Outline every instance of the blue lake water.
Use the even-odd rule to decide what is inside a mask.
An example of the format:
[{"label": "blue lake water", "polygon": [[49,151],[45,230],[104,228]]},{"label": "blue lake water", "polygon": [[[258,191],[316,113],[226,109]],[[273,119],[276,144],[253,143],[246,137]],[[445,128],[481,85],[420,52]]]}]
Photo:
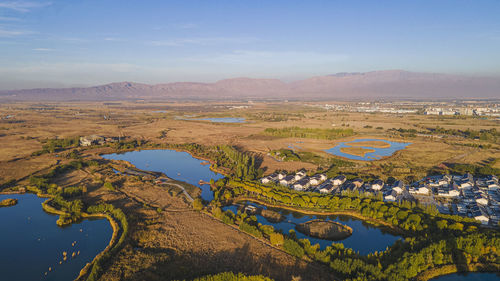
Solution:
[{"label": "blue lake water", "polygon": [[173,150],[142,150],[140,151],[134,151],[117,154],[102,155],[102,158],[114,160],[123,160],[131,163],[139,169],[149,171],[161,172],[173,179],[191,184],[200,187],[202,191],[201,196],[204,200],[211,201],[213,198],[213,193],[210,189],[209,185],[199,185],[200,180],[208,182],[212,179],[217,180],[224,176],[210,170],[209,165],[201,165],[207,161],[195,158],[186,152],[180,152]]},{"label": "blue lake water", "polygon": [[[382,139],[357,139],[357,140],[346,142],[341,142],[336,146],[332,148],[324,151],[331,154],[354,160],[371,161],[378,160],[383,157],[392,156],[395,152],[406,148],[410,143],[395,142]],[[376,151],[372,152],[366,153],[364,157],[350,154],[346,153],[340,151],[341,148],[350,147],[350,143],[364,142],[367,141],[379,141],[387,143],[391,145],[390,147],[386,148],[379,148],[367,146],[359,146],[366,149],[372,149]]]},{"label": "blue lake water", "polygon": [[[264,225],[272,225],[276,230],[281,229],[283,233],[288,233],[290,229],[295,229],[295,225],[315,219],[321,219],[335,221],[353,228],[352,236],[334,243],[343,243],[345,247],[353,249],[363,255],[377,251],[383,251],[401,237],[383,231],[383,230],[363,221],[347,216],[323,216],[305,215],[300,213],[277,209],[272,210],[279,212],[286,218],[282,221],[277,223],[269,221],[261,215],[256,215],[258,222]],[[311,241],[311,244],[319,243],[321,250],[332,244],[333,241],[311,237],[305,234],[296,231],[297,238],[305,238]],[[225,210],[230,210],[236,214],[239,206],[233,205],[222,208]],[[250,205],[266,209],[266,207],[253,203],[247,203]]]},{"label": "blue lake water", "polygon": [[469,273],[465,274],[461,273],[452,274],[441,276],[430,280],[439,281],[473,281],[471,280],[478,281],[496,281],[500,280],[500,276],[499,274],[491,273],[482,273],[477,272],[473,273]]},{"label": "blue lake water", "polygon": [[[133,151],[120,154],[114,154],[102,155],[103,158],[107,159],[128,161],[139,169],[151,171],[162,172],[173,179],[186,182],[198,186],[202,189],[202,198],[209,201],[213,199],[213,193],[208,185],[199,186],[198,182],[200,179],[207,182],[211,179],[216,180],[224,176],[210,170],[208,165],[201,165],[205,161],[192,157],[188,152],[180,152],[173,150],[143,150],[141,151]],[[362,254],[371,253],[375,251],[383,251],[401,237],[383,231],[382,229],[351,217],[343,216],[329,216],[320,218],[336,221],[349,226],[353,229],[353,235],[341,241],[347,247],[352,248]],[[287,217],[284,221],[277,223],[270,222],[261,216],[257,216],[259,222],[263,224],[272,225],[277,229],[282,229],[286,234],[290,229],[294,229],[296,224],[319,218],[319,216],[310,216],[284,210],[277,210]],[[331,245],[332,241],[310,237],[297,231],[297,238],[308,238],[312,244],[319,243],[323,250],[326,246]],[[238,206],[229,206],[224,208],[225,210],[230,209],[236,213]]]},{"label": "blue lake water", "polygon": [[209,121],[215,123],[246,123],[246,119],[244,118],[237,117],[233,117],[207,118],[196,118],[180,117],[176,117],[176,119],[183,120],[188,120],[205,121]]},{"label": "blue lake water", "polygon": [[[0,280],[31,281],[35,280],[62,281],[74,280],[78,275],[81,269],[108,245],[112,235],[112,227],[106,219],[88,220],[62,228],[58,227],[56,223],[58,216],[48,214],[43,211],[41,203],[48,199],[40,198],[33,194],[16,194],[12,195],[0,195],[0,201],[7,198],[13,198],[18,199],[18,205],[0,208]],[[68,259],[59,264],[63,259],[63,251],[67,251]],[[81,251],[75,258],[71,258],[72,252]],[[76,246],[71,245],[76,240]],[[52,271],[47,271],[50,266]]]}]

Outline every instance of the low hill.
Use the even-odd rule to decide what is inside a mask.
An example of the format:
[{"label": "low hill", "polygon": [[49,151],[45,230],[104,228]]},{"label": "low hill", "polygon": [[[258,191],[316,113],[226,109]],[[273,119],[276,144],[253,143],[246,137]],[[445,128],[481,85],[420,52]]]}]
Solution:
[{"label": "low hill", "polygon": [[45,100],[60,101],[83,100],[91,101],[137,99],[162,100],[217,100],[230,99],[234,100],[253,99],[281,100],[285,99],[298,100],[344,100],[361,99],[396,98],[400,99],[475,98],[500,98],[500,77],[482,77],[433,73],[422,73],[397,70],[388,71],[377,71],[362,73],[340,73],[332,75],[313,77],[308,79],[287,83],[274,79],[263,79],[241,78],[227,79],[212,83],[180,82],[152,85],[130,82],[122,82],[90,87],[72,88],[47,88],[0,91],[0,100]]}]

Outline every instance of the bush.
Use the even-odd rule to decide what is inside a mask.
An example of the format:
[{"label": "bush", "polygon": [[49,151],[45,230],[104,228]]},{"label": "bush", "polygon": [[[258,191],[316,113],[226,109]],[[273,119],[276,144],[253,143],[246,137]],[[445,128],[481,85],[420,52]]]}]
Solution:
[{"label": "bush", "polygon": [[304,256],[304,250],[296,241],[286,238],[288,239],[284,239],[283,247],[286,252],[290,254],[299,258],[302,258],[300,257]]},{"label": "bush", "polygon": [[193,201],[193,208],[194,210],[198,210],[199,211],[203,209],[203,203],[201,199],[199,198],[198,198]]}]

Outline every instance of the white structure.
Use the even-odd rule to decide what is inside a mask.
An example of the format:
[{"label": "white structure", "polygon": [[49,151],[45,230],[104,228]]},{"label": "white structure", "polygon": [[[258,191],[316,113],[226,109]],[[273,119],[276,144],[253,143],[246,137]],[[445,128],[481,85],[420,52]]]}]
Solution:
[{"label": "white structure", "polygon": [[383,188],[384,184],[384,182],[382,180],[378,179],[379,180],[375,180],[371,185],[370,188],[375,191],[379,191]]},{"label": "white structure", "polygon": [[309,179],[307,178],[303,178],[297,182],[292,186],[294,190],[301,191],[303,191],[307,189],[311,185]]},{"label": "white structure", "polygon": [[346,177],[343,175],[339,175],[335,177],[332,181],[333,184],[338,186],[343,184],[346,180]]},{"label": "white structure", "polygon": [[298,181],[304,178],[305,176],[306,178],[306,172],[302,170],[298,172],[297,172],[294,177],[296,181]]},{"label": "white structure", "polygon": [[295,181],[295,176],[291,175],[289,175],[285,177],[279,181],[280,185],[285,186],[289,186],[289,185],[294,183]]}]

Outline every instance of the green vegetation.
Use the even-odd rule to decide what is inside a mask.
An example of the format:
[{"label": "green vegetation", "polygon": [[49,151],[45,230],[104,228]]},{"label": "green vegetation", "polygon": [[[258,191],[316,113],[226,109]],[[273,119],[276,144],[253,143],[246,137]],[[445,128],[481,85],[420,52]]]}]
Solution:
[{"label": "green vegetation", "polygon": [[219,151],[219,157],[216,158],[217,165],[220,166],[229,167],[234,173],[237,178],[244,179],[252,180],[260,177],[263,173],[262,171],[256,168],[255,159],[247,154],[240,152],[233,147],[227,145],[217,146],[217,151]]},{"label": "green vegetation", "polygon": [[494,128],[487,130],[488,129],[474,130],[469,129],[464,130],[450,129],[446,129],[438,126],[436,127],[429,127],[424,130],[419,131],[415,129],[405,129],[401,128],[397,129],[395,128],[389,129],[389,131],[398,132],[403,136],[414,137],[418,134],[428,134],[435,135],[452,136],[459,137],[467,139],[480,140],[487,142],[493,143],[497,143],[500,139],[500,131],[498,131]]},{"label": "green vegetation", "polygon": [[71,137],[73,138],[57,139],[49,139],[42,141],[43,145],[42,146],[42,150],[38,151],[32,153],[32,156],[38,156],[47,153],[52,153],[61,151],[71,147],[77,147],[79,144],[79,137]]},{"label": "green vegetation", "polygon": [[128,234],[129,230],[128,222],[126,216],[121,209],[117,208],[110,204],[103,203],[98,205],[89,206],[86,211],[90,214],[105,214],[112,217],[115,220],[119,222],[121,229],[114,229],[118,227],[112,222],[114,230],[120,232],[120,237],[116,243],[111,249],[102,253],[92,262],[91,267],[90,273],[86,279],[88,281],[97,281],[104,270],[104,263],[108,260],[121,249],[123,245]]},{"label": "green vegetation", "polygon": [[190,144],[170,144],[162,147],[188,151],[194,156],[213,160],[212,168],[216,169],[221,166],[229,170],[229,174],[233,177],[243,179],[252,180],[261,177],[264,172],[258,168],[255,157],[239,151],[235,148],[229,145],[213,146],[206,146],[192,143]]},{"label": "green vegetation", "polygon": [[321,139],[332,140],[340,138],[354,135],[354,131],[351,129],[327,129],[311,128],[289,127],[277,129],[275,128],[266,128],[263,134],[272,136],[288,138],[288,137],[299,138],[304,138]]},{"label": "green vegetation", "polygon": [[352,167],[355,165],[353,162],[331,157],[324,157],[315,153],[306,151],[296,151],[289,149],[270,150],[270,155],[279,160],[287,162],[290,161],[298,161],[310,163],[317,165],[321,167],[330,167],[325,171],[331,171],[331,173],[338,174],[341,168]]},{"label": "green vegetation", "polygon": [[230,211],[222,212],[219,207],[213,208],[213,214],[228,224],[236,224],[244,231],[262,239],[266,239],[272,244],[299,258],[305,257],[329,265],[335,274],[343,280],[409,280],[426,271],[440,266],[453,264],[464,268],[477,263],[485,265],[496,264],[497,269],[500,265],[500,234],[495,230],[481,228],[473,219],[441,214],[433,207],[427,207],[407,202],[400,203],[386,202],[357,193],[345,193],[341,196],[325,195],[314,193],[297,192],[283,187],[266,185],[246,181],[228,180],[226,185],[215,192],[214,205],[226,204],[238,199],[247,200],[251,198],[278,207],[284,206],[299,211],[321,212],[325,214],[342,212],[382,223],[402,232],[406,238],[398,241],[386,250],[363,256],[350,249],[344,247],[342,243],[334,243],[321,251],[318,245],[311,245],[308,239],[297,239],[294,231],[284,234],[275,231],[272,227],[265,227],[257,223],[255,218],[239,212],[236,215]]},{"label": "green vegetation", "polygon": [[272,279],[260,275],[256,276],[245,276],[244,274],[240,273],[224,272],[226,273],[221,273],[214,275],[210,275],[193,279],[193,281],[272,281]]},{"label": "green vegetation", "polygon": [[482,165],[472,164],[450,163],[446,164],[446,167],[435,167],[428,171],[429,174],[461,174],[470,173],[476,175],[482,176],[491,175],[495,175],[500,176],[500,169],[493,167],[499,159],[495,159],[487,164]]},{"label": "green vegetation", "polygon": [[7,207],[16,205],[18,202],[18,200],[16,199],[9,198],[5,199],[1,201],[0,202],[0,207]]},{"label": "green vegetation", "polygon": [[301,113],[288,113],[268,112],[259,112],[261,113],[257,113],[249,115],[249,119],[270,122],[279,122],[291,120],[299,120],[306,117],[305,116],[305,115]]}]

